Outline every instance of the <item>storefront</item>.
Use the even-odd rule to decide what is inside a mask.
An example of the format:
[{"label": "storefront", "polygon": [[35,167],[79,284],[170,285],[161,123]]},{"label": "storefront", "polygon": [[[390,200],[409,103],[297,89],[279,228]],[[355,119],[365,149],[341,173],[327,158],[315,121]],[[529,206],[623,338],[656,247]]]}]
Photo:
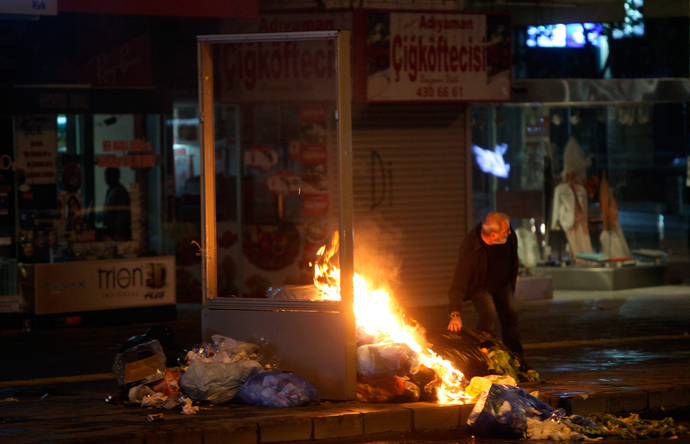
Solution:
[{"label": "storefront", "polygon": [[[688,138],[687,104],[690,98],[687,79],[632,79],[628,80],[515,80],[513,102],[509,104],[474,106],[472,128],[475,160],[473,168],[474,215],[496,207],[515,216],[529,249],[523,252],[535,271],[553,276],[556,288],[600,289],[607,290],[681,282],[678,268],[688,261],[688,217],[687,204]],[[574,187],[579,190],[581,207],[586,223],[578,239],[568,230],[572,225],[563,214],[563,191],[570,192]],[[575,176],[574,184],[568,185],[568,175]],[[580,276],[573,281],[566,275]],[[590,278],[581,279],[585,271]],[[603,276],[589,276],[595,272]]]},{"label": "storefront", "polygon": [[169,106],[159,93],[121,90],[116,93],[102,90],[33,88],[5,95],[2,121],[2,249],[3,314],[15,314],[14,319],[37,323],[39,327],[82,323],[81,314],[112,310],[138,308],[143,319],[147,308],[154,307],[159,319],[174,312],[175,296],[174,258],[170,240],[166,235],[165,180],[168,164],[165,114],[169,114]]},{"label": "storefront", "polygon": [[3,50],[0,84],[3,100],[0,106],[0,303],[1,327],[7,329],[127,322],[151,322],[176,316],[175,250],[178,232],[174,223],[174,176],[171,120],[174,97],[186,97],[196,86],[196,28],[215,33],[221,19],[231,17],[249,18],[258,16],[258,2],[251,0],[200,6],[178,1],[137,3],[114,1],[107,5],[71,0],[38,2],[17,2],[0,6]]}]

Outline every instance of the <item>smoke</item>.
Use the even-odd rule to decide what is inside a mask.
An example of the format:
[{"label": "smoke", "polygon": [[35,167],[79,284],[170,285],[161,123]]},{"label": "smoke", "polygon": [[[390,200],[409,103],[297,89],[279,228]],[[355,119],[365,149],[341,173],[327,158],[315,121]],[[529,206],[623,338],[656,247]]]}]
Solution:
[{"label": "smoke", "polygon": [[399,288],[400,271],[403,263],[399,255],[404,245],[404,237],[402,232],[380,218],[371,218],[355,221],[354,230],[354,271],[367,281],[369,291],[380,289],[386,291],[395,299],[395,290]]},{"label": "smoke", "polygon": [[367,282],[367,291],[382,290],[389,294],[390,299],[388,304],[392,314],[401,317],[403,322],[410,328],[415,340],[424,350],[427,346],[425,328],[405,314],[403,307],[406,305],[403,300],[405,293],[401,287],[400,277],[403,261],[402,256],[405,246],[404,236],[403,232],[381,218],[355,219],[353,248],[354,258],[354,271]]}]

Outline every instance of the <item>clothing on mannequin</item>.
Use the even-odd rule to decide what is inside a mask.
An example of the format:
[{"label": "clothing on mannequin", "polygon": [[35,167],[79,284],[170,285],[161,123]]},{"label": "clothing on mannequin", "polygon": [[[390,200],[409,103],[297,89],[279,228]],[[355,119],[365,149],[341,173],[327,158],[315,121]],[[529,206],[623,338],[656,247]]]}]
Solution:
[{"label": "clothing on mannequin", "polygon": [[618,213],[616,200],[613,196],[609,183],[604,172],[600,183],[599,204],[600,211],[602,212],[602,233],[599,235],[603,253],[610,258],[623,258],[630,257],[631,255],[628,245],[618,220]]},{"label": "clothing on mannequin", "polygon": [[585,187],[576,182],[574,174],[569,174],[567,183],[558,184],[554,191],[554,199],[552,213],[552,229],[556,229],[559,223],[565,233],[567,241],[570,245],[571,257],[574,261],[576,253],[592,253],[591,241],[588,227],[587,206],[587,193]]}]

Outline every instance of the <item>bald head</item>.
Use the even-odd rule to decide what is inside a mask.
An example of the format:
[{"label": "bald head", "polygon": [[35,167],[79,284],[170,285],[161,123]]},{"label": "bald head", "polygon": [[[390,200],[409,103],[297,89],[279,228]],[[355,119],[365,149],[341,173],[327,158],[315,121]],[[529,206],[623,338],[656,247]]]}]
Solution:
[{"label": "bald head", "polygon": [[501,244],[505,243],[510,232],[510,220],[509,216],[501,212],[492,212],[487,214],[482,223],[481,233],[485,241],[489,240],[488,244]]}]

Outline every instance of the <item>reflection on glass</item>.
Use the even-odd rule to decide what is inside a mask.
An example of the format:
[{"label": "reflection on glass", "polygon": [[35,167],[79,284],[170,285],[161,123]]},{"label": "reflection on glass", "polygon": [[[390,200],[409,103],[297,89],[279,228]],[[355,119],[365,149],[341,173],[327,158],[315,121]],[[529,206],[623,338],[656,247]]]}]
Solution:
[{"label": "reflection on glass", "polygon": [[331,234],[339,230],[338,155],[335,114],[336,83],[333,40],[323,41],[301,41],[224,43],[214,46],[215,137],[218,253],[218,296],[223,297],[266,298],[297,300],[323,300],[314,284],[314,266],[320,249],[331,242]]}]

